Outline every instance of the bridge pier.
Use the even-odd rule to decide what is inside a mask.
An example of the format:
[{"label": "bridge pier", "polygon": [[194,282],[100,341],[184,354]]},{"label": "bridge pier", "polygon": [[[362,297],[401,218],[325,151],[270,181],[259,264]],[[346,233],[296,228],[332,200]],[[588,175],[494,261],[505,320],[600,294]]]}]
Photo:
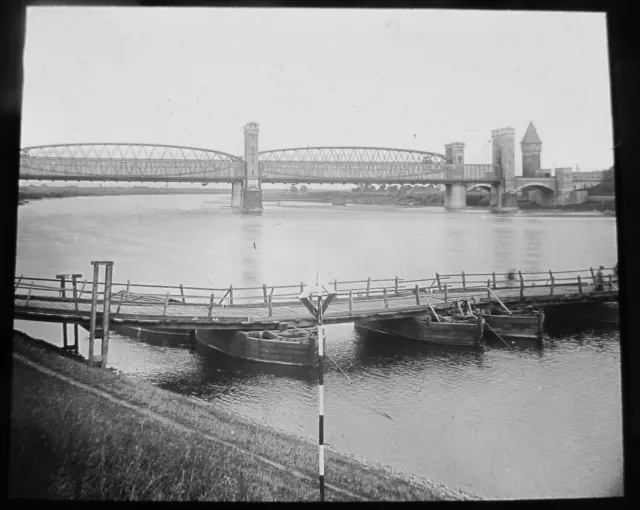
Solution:
[{"label": "bridge pier", "polygon": [[245,138],[245,175],[242,184],[242,197],[240,211],[246,213],[261,213],[263,210],[262,203],[261,176],[258,158],[258,135],[259,129],[257,123],[247,123],[244,128]]},{"label": "bridge pier", "polygon": [[242,205],[243,185],[242,181],[234,181],[232,184],[231,209],[239,209]]},{"label": "bridge pier", "polygon": [[446,184],[445,188],[444,207],[447,209],[460,209],[466,207],[466,186],[463,184]]}]

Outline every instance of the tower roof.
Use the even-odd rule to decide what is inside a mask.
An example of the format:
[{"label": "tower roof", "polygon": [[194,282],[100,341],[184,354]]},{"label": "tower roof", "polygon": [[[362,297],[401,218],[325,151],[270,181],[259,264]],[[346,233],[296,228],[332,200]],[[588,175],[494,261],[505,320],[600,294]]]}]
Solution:
[{"label": "tower roof", "polygon": [[530,122],[521,143],[541,144],[542,142],[540,139],[532,122]]}]

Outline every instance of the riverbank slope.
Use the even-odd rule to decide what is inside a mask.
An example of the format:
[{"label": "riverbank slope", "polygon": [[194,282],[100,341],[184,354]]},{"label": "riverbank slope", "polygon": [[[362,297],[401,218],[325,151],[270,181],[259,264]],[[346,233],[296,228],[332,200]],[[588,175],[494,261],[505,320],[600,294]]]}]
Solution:
[{"label": "riverbank slope", "polygon": [[[109,370],[90,368],[79,358],[62,352],[59,348],[14,331],[9,496],[16,498],[59,498],[137,500],[186,500],[313,501],[318,499],[317,476],[317,444],[226,411],[218,406],[166,391]],[[387,500],[450,500],[481,499],[476,496],[341,453],[330,447],[326,450],[326,499],[330,501]]]}]

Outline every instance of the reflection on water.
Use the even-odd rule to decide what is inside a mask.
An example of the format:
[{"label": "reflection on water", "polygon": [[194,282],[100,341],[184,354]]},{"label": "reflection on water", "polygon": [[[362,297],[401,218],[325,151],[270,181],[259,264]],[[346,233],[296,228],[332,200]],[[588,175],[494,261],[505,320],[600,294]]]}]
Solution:
[{"label": "reflection on water", "polygon": [[[542,342],[516,341],[513,351],[495,340],[482,348],[444,347],[403,341],[388,335],[361,335],[349,324],[327,327],[326,400],[326,440],[335,447],[493,498],[580,497],[608,496],[620,491],[622,449],[619,332],[595,327],[550,333]],[[422,278],[445,273],[503,271],[509,268],[559,270],[616,264],[615,220],[608,218],[519,214],[498,216],[481,210],[444,213],[441,208],[415,208],[352,206],[345,208],[308,204],[266,205],[263,216],[243,216],[230,210],[227,197],[178,196],[172,197],[94,197],[33,202],[19,209],[17,274],[47,277],[63,272],[90,272],[90,259],[114,259],[114,281],[233,287],[306,283],[318,266],[338,280],[384,277]],[[317,435],[317,375],[314,370],[256,364],[218,356],[204,356],[182,339],[158,338],[144,340],[113,334],[109,362],[123,372],[173,391],[214,402],[312,439]],[[61,325],[17,322],[16,328],[61,345]],[[82,330],[81,351],[86,353],[88,334]]]}]

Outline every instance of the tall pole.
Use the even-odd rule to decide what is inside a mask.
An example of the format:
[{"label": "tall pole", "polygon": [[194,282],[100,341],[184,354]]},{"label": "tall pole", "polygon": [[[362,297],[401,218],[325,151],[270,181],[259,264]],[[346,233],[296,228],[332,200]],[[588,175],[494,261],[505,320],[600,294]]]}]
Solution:
[{"label": "tall pole", "polygon": [[318,307],[318,314],[317,318],[318,328],[318,346],[319,362],[318,366],[319,380],[319,475],[320,501],[324,502],[324,389],[323,376],[324,354],[324,332],[322,312],[322,299],[320,279],[320,275],[318,270],[317,277]]}]

